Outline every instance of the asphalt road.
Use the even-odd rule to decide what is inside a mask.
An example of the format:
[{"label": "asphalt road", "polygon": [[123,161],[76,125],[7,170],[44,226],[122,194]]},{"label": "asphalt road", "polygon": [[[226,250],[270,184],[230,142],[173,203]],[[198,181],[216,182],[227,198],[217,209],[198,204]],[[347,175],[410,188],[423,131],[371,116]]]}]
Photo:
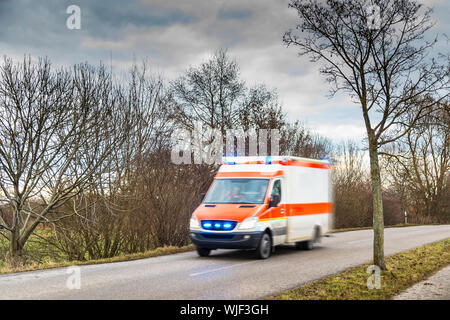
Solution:
[{"label": "asphalt road", "polygon": [[[66,282],[73,283],[73,274],[68,274],[68,268],[63,268],[4,275],[0,275],[0,299],[260,299],[326,276],[339,272],[349,267],[372,261],[372,229],[351,232],[337,233],[331,237],[325,238],[311,251],[298,251],[291,247],[277,248],[275,253],[267,260],[255,260],[251,251],[222,250],[213,251],[211,257],[201,258],[194,252],[190,252],[126,262],[85,266],[80,267],[80,289],[69,289]],[[450,237],[450,225],[397,228],[389,228],[385,230],[385,254],[389,255]]]}]

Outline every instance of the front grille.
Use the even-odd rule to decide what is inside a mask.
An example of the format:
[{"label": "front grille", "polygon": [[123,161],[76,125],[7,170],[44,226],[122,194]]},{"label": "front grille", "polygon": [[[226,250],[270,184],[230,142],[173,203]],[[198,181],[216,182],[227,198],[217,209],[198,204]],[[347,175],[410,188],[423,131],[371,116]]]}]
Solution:
[{"label": "front grille", "polygon": [[237,225],[237,221],[216,220],[202,220],[201,223],[202,228],[206,230],[223,231],[229,231],[233,230],[236,226]]}]

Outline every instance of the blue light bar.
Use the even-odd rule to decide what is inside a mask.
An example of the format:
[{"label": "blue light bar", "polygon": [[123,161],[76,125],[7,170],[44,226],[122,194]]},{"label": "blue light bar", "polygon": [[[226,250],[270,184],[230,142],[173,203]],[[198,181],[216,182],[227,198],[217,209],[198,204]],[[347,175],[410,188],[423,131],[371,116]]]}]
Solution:
[{"label": "blue light bar", "polygon": [[233,230],[236,226],[237,225],[237,221],[228,221],[208,220],[202,220],[201,223],[202,228],[206,230],[223,231],[229,231]]},{"label": "blue light bar", "polygon": [[331,163],[331,159],[328,157],[324,157],[319,160],[328,161],[326,162]]},{"label": "blue light bar", "polygon": [[223,164],[234,165],[237,163],[234,161],[230,161],[229,162],[228,157],[222,157],[222,160]]},{"label": "blue light bar", "polygon": [[208,222],[204,222],[206,223],[203,223],[203,227],[207,229],[208,229],[212,227],[212,224]]},{"label": "blue light bar", "polygon": [[265,164],[272,164],[272,157],[271,156],[267,156],[265,159]]}]

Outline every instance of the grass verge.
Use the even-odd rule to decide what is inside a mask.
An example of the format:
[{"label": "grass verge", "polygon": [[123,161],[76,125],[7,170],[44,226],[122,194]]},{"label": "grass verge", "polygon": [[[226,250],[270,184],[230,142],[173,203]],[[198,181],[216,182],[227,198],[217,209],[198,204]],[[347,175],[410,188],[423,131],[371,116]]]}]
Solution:
[{"label": "grass verge", "polygon": [[407,251],[395,254],[386,258],[387,271],[381,271],[381,289],[367,289],[367,280],[370,275],[366,272],[367,268],[370,264],[366,264],[351,268],[343,272],[305,285],[296,289],[290,290],[270,298],[276,300],[377,300],[390,299],[416,283],[424,280],[442,268],[450,264],[450,238],[441,241],[426,245]]},{"label": "grass verge", "polygon": [[152,250],[141,253],[137,253],[124,255],[101,259],[82,261],[70,261],[56,262],[34,263],[21,267],[15,267],[15,268],[6,266],[0,267],[0,274],[28,271],[54,268],[65,267],[75,265],[86,265],[107,263],[129,261],[146,258],[173,254],[183,252],[190,251],[194,249],[194,245],[188,245],[182,247],[170,246],[162,247]]}]

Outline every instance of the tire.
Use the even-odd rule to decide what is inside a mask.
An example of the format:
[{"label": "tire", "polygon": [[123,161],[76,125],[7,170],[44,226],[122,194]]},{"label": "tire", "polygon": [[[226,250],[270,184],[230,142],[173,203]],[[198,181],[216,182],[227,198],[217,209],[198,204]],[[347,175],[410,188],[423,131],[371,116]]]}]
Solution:
[{"label": "tire", "polygon": [[314,248],[314,244],[313,240],[309,240],[305,241],[300,241],[295,243],[295,247],[296,249],[305,250],[312,250]]},{"label": "tire", "polygon": [[295,247],[296,249],[307,250],[312,250],[314,247],[314,243],[319,242],[320,242],[321,238],[321,235],[320,228],[316,227],[314,231],[314,235],[312,239],[311,240],[301,241],[295,243]]},{"label": "tire", "polygon": [[209,255],[211,251],[211,249],[206,248],[196,247],[197,252],[200,257],[205,257],[209,256]]},{"label": "tire", "polygon": [[314,237],[313,241],[315,242],[313,243],[320,243],[322,238],[322,234],[321,229],[320,227],[316,227],[315,230]]},{"label": "tire", "polygon": [[261,259],[265,259],[269,258],[272,250],[272,240],[270,236],[266,231],[262,236],[259,243],[258,247],[256,249],[256,254],[257,258]]},{"label": "tire", "polygon": [[312,240],[307,240],[309,241],[304,241],[303,244],[304,247],[302,248],[305,250],[312,250],[314,247],[314,241]]}]

